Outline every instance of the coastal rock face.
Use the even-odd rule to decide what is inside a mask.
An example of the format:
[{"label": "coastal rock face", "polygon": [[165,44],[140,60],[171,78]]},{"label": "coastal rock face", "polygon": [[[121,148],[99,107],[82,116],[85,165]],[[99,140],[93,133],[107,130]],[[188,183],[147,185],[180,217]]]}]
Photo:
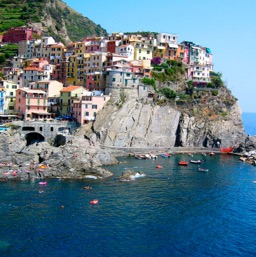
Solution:
[{"label": "coastal rock face", "polygon": [[[116,159],[105,150],[101,149],[99,145],[82,137],[74,137],[67,145],[58,147],[51,146],[48,142],[36,143],[26,147],[26,139],[18,133],[9,132],[5,132],[0,134],[0,163],[11,163],[13,166],[0,166],[0,177],[6,177],[10,179],[15,178],[27,179],[28,178],[41,176],[45,178],[50,177],[55,177],[81,179],[89,175],[92,175],[97,178],[106,178],[113,174],[106,170],[100,166],[118,163]],[[19,171],[15,174],[13,178],[13,171]],[[41,169],[41,174],[37,173]],[[40,167],[43,166],[43,171]]]},{"label": "coastal rock face", "polygon": [[175,144],[176,138],[176,133],[180,118],[181,113],[174,109],[167,106],[160,107],[145,103],[135,99],[131,99],[124,103],[123,107],[113,109],[113,105],[108,105],[100,115],[98,116],[93,128],[103,145],[121,147],[153,147],[157,146],[168,147]]},{"label": "coastal rock face", "polygon": [[200,115],[191,117],[186,114],[183,114],[180,120],[179,127],[179,131],[177,134],[177,139],[178,145],[182,146],[191,147],[217,147],[216,143],[220,140],[220,147],[226,147],[237,146],[241,142],[245,141],[245,135],[243,125],[241,118],[241,112],[239,107],[237,103],[235,103],[230,110],[230,112],[227,116],[223,117],[222,116],[218,117],[210,118],[207,116]]},{"label": "coastal rock face", "polygon": [[206,94],[207,103],[203,96],[201,102],[188,105],[184,107],[175,107],[167,104],[163,106],[155,104],[147,99],[132,98],[130,97],[126,99],[121,108],[112,103],[108,104],[97,117],[92,129],[97,136],[98,141],[104,146],[113,147],[138,147],[142,148],[165,147],[229,147],[233,146],[236,147],[245,140],[246,136],[244,132],[243,124],[241,118],[241,112],[238,103],[232,100],[230,107],[224,102],[230,97],[226,90],[219,90],[220,100]]}]

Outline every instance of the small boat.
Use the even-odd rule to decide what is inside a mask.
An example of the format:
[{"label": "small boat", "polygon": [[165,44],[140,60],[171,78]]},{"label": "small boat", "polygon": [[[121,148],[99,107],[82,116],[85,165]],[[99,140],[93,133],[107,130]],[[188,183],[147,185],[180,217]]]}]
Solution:
[{"label": "small boat", "polygon": [[227,148],[220,148],[220,152],[225,153],[229,153],[233,151],[233,147],[229,147]]},{"label": "small boat", "polygon": [[39,182],[39,185],[47,185],[47,182]]},{"label": "small boat", "polygon": [[190,163],[199,164],[203,163],[202,162],[201,160],[190,160]]},{"label": "small boat", "polygon": [[162,169],[164,167],[160,165],[156,165],[157,170],[158,169]]},{"label": "small boat", "polygon": [[94,199],[96,200],[91,200],[90,203],[91,204],[93,205],[98,204],[98,199]]},{"label": "small boat", "polygon": [[151,154],[150,152],[151,159],[157,159],[157,155]]},{"label": "small boat", "polygon": [[209,154],[210,156],[214,156],[216,154],[214,152],[210,152]]},{"label": "small boat", "polygon": [[207,173],[209,170],[210,169],[206,169],[198,167],[198,171]]},{"label": "small boat", "polygon": [[188,162],[186,161],[179,161],[178,164],[179,165],[183,166],[187,166],[188,164]]},{"label": "small boat", "polygon": [[144,155],[135,155],[135,158],[138,159],[146,159],[146,156]]},{"label": "small boat", "polygon": [[151,159],[151,155],[149,154],[145,154],[145,159]]}]

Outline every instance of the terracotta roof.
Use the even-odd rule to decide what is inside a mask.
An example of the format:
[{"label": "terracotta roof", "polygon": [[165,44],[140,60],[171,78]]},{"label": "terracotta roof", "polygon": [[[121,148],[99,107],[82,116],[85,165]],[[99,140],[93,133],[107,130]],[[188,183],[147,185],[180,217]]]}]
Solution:
[{"label": "terracotta roof", "polygon": [[43,72],[43,70],[39,68],[35,67],[28,67],[23,70],[25,71],[36,71]]},{"label": "terracotta roof", "polygon": [[81,86],[69,86],[64,88],[59,92],[70,92],[75,90],[81,88]]}]

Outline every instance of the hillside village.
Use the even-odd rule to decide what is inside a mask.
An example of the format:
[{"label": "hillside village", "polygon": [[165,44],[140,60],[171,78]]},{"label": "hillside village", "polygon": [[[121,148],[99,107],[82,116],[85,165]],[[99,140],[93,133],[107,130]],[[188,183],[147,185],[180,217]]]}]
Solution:
[{"label": "hillside village", "polygon": [[[215,88],[219,86],[218,74],[213,72],[212,54],[209,48],[187,41],[179,43],[178,35],[165,33],[154,34],[148,33],[144,35],[133,33],[113,33],[105,37],[99,37],[93,36],[84,38],[81,42],[71,42],[66,45],[60,42],[56,42],[54,38],[43,36],[38,29],[27,27],[10,28],[3,36],[1,46],[11,43],[18,45],[18,53],[10,61],[10,65],[3,67],[3,78],[0,82],[0,115],[12,115],[23,120],[49,120],[57,117],[75,120],[81,125],[95,120],[97,114],[111,98],[117,96],[121,89],[130,89],[143,98],[153,97],[157,89],[155,84],[156,80],[164,82],[164,87],[168,88],[170,97],[176,97],[175,92],[178,88],[178,74],[182,75],[186,86],[192,90],[197,87],[206,88]],[[211,74],[216,74],[214,82]]]}]

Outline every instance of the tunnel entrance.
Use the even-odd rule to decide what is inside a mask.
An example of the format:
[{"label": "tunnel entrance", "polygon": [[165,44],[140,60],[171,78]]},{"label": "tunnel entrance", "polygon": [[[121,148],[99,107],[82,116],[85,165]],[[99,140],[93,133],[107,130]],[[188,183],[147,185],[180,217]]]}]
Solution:
[{"label": "tunnel entrance", "polygon": [[62,135],[57,135],[54,141],[54,146],[57,147],[62,146],[60,145],[65,145],[66,143],[66,137]]},{"label": "tunnel entrance", "polygon": [[35,132],[30,133],[26,134],[25,139],[26,137],[27,142],[27,146],[32,145],[32,144],[45,141],[45,137],[41,135],[42,134]]}]

